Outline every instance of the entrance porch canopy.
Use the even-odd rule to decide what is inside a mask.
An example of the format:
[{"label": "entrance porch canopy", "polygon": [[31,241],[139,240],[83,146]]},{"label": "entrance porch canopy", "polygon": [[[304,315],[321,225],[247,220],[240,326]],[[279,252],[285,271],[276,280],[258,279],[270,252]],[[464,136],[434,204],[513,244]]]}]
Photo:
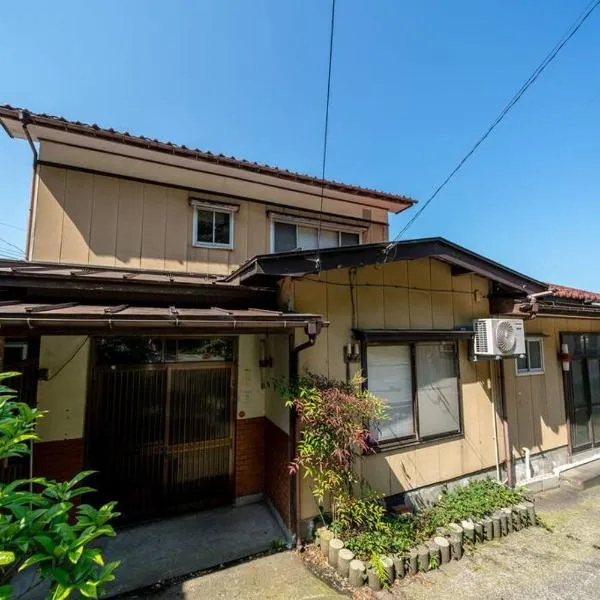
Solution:
[{"label": "entrance porch canopy", "polygon": [[204,332],[233,334],[283,331],[301,327],[314,334],[327,324],[320,315],[285,312],[278,310],[277,288],[273,287],[245,286],[229,283],[218,277],[199,273],[161,271],[157,270],[0,260],[0,336],[33,336],[41,334],[71,334],[76,333],[100,335],[140,334],[149,335],[191,335]]},{"label": "entrance porch canopy", "polygon": [[122,304],[109,306],[82,304],[76,302],[38,303],[24,303],[16,300],[0,301],[0,333],[9,336],[37,333],[69,334],[78,333],[94,333],[108,335],[128,331],[141,330],[144,334],[155,333],[166,333],[168,329],[181,334],[208,330],[212,333],[250,333],[268,330],[287,330],[298,327],[316,328],[317,333],[323,325],[327,325],[319,315],[309,314],[288,313],[264,309],[244,309],[230,310],[216,307],[204,308],[148,307]]}]

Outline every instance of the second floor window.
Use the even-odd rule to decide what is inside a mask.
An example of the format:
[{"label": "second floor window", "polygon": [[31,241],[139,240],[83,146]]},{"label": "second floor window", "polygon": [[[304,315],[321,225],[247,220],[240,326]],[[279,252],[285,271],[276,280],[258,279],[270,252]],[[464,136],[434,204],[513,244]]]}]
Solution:
[{"label": "second floor window", "polygon": [[318,226],[312,226],[290,222],[280,221],[273,221],[273,252],[281,252],[297,250],[304,250],[335,247],[356,245],[360,244],[360,234],[356,232],[352,232],[326,228],[322,228],[319,236],[319,231]]},{"label": "second floor window", "polygon": [[194,206],[194,245],[222,248],[233,248],[233,229],[234,215],[232,211],[209,207],[199,206]]}]

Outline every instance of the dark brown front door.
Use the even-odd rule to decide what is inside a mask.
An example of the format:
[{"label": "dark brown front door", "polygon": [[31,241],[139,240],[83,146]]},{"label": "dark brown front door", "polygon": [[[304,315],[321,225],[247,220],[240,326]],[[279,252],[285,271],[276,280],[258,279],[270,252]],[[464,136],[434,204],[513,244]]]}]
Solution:
[{"label": "dark brown front door", "polygon": [[97,365],[95,369],[87,433],[87,461],[90,468],[98,471],[94,483],[100,494],[100,501],[117,500],[124,519],[130,521],[205,508],[225,503],[233,498],[233,441],[232,394],[233,362],[225,361],[185,362],[177,364],[127,364]]},{"label": "dark brown front door", "polygon": [[567,408],[569,412],[571,426],[570,430],[571,442],[574,451],[586,449],[600,445],[600,334],[561,334],[561,343],[568,345],[571,356],[570,370],[566,375],[565,380],[567,384]]}]

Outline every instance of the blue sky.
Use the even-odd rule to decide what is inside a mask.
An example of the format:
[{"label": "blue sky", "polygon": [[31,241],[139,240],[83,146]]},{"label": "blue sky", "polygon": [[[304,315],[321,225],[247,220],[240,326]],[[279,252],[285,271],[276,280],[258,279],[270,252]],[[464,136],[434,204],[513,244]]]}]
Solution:
[{"label": "blue sky", "polygon": [[[320,171],[328,47],[329,3],[324,0],[121,1],[103,0],[42,2],[30,0],[25,11],[18,3],[6,3],[0,16],[0,102],[15,105],[318,175]],[[327,177],[425,199],[448,173],[587,4],[583,1],[493,0],[337,0]],[[468,164],[412,227],[406,237],[442,236],[539,279],[600,290],[597,243],[600,226],[600,12],[599,8]],[[26,143],[12,141],[0,132],[0,238],[24,248],[24,230],[26,224],[32,159]],[[392,218],[392,236],[409,219],[411,210]]]}]

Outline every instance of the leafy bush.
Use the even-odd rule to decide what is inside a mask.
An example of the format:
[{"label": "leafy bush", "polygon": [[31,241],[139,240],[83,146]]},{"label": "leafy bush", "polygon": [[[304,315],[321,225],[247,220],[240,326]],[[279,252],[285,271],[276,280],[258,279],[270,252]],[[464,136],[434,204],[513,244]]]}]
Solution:
[{"label": "leafy bush", "polygon": [[421,513],[419,529],[422,536],[427,537],[433,534],[437,527],[443,527],[453,522],[459,522],[465,519],[477,520],[490,515],[504,507],[517,504],[523,500],[523,493],[517,489],[512,489],[490,478],[478,480],[472,480],[463,486],[458,486],[450,491],[445,487],[439,499]]},{"label": "leafy bush", "polygon": [[335,518],[336,500],[348,496],[359,480],[353,467],[357,457],[362,453],[373,452],[370,434],[365,425],[371,421],[384,418],[384,403],[362,387],[362,379],[356,378],[350,383],[332,381],[317,375],[310,374],[288,384],[279,386],[279,391],[286,401],[286,406],[295,408],[300,426],[300,439],[298,443],[298,453],[290,467],[292,473],[302,469],[305,477],[311,477],[313,484],[313,493],[318,504],[323,504],[326,499],[332,501]]},{"label": "leafy bush", "polygon": [[341,495],[336,500],[336,516],[333,526],[337,530],[346,532],[357,531],[375,531],[382,528],[385,511],[384,505],[375,498],[371,499],[367,498],[356,498],[349,495]]},{"label": "leafy bush", "polygon": [[402,553],[409,549],[415,542],[415,532],[411,518],[401,517],[393,519],[383,519],[378,529],[370,531],[363,531],[348,538],[345,542],[345,546],[353,552],[361,560],[367,560],[373,556],[373,554],[380,555]]},{"label": "leafy bush", "polygon": [[[9,598],[12,592],[10,582],[16,573],[35,566],[41,577],[40,582],[48,579],[51,583],[49,598],[53,600],[64,600],[74,593],[91,598],[97,598],[102,585],[114,579],[113,573],[119,562],[105,564],[100,550],[90,544],[99,537],[116,535],[109,521],[119,514],[114,511],[115,503],[109,503],[98,510],[87,504],[75,505],[80,495],[94,490],[79,485],[91,472],[82,472],[69,481],[60,483],[42,478],[26,479],[0,485],[0,599]],[[28,442],[36,439],[35,426],[42,414],[23,403],[16,402],[13,390],[0,383],[0,460],[29,454]],[[1,373],[0,381],[13,377],[17,373]]]},{"label": "leafy bush", "polygon": [[477,520],[490,515],[502,508],[514,505],[522,501],[524,497],[521,491],[512,489],[490,478],[479,480],[473,480],[463,486],[458,486],[451,491],[444,489],[438,500],[414,516],[389,517],[384,515],[380,505],[372,502],[354,500],[352,506],[361,508],[355,512],[359,516],[372,511],[370,515],[359,518],[355,516],[349,527],[347,520],[342,524],[339,520],[332,525],[339,535],[346,539],[346,546],[362,560],[368,560],[375,554],[380,555],[402,553],[420,541],[430,538],[435,534],[438,527],[445,527],[452,523],[467,519]]}]

